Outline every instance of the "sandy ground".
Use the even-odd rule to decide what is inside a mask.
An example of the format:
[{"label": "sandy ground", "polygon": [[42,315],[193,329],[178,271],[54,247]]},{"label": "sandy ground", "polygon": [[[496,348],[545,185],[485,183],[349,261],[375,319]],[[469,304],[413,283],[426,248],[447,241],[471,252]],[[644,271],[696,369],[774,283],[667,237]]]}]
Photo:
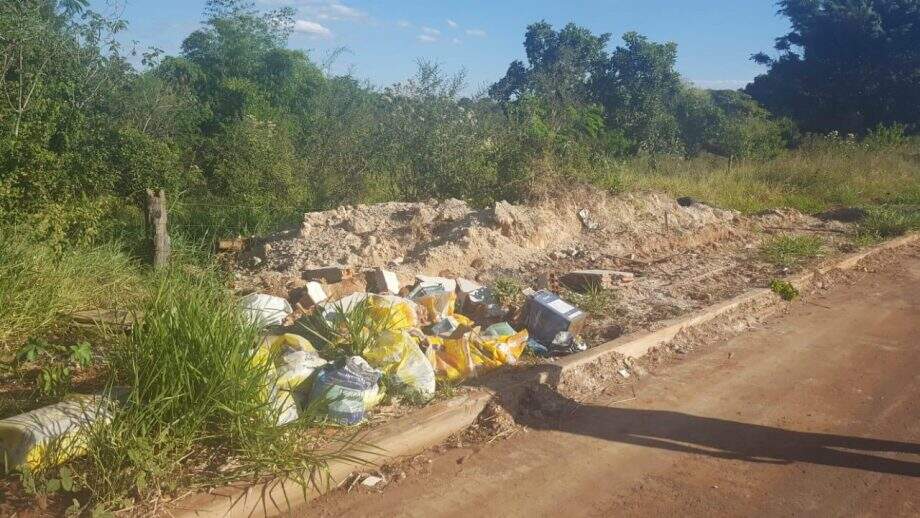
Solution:
[{"label": "sandy ground", "polygon": [[769,319],[763,326],[722,343],[700,347],[658,367],[632,387],[612,386],[584,404],[550,392],[540,395],[556,412],[535,420],[533,412],[516,415],[522,429],[503,440],[432,451],[407,463],[397,478],[379,491],[356,486],[352,491],[339,490],[293,513],[299,516],[719,516],[919,516],[920,507],[920,246],[914,245],[895,254],[892,259],[803,302],[793,304],[787,313]]}]

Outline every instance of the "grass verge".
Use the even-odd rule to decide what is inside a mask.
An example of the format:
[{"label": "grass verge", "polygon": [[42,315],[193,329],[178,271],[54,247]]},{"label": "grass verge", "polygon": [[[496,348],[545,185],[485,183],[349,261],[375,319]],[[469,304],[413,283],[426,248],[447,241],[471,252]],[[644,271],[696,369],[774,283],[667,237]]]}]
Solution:
[{"label": "grass verge", "polygon": [[0,305],[0,352],[7,352],[31,338],[48,333],[68,315],[76,311],[97,308],[116,308],[136,303],[143,294],[141,271],[137,264],[115,244],[103,244],[95,246],[80,245],[61,252],[48,243],[31,239],[20,229],[0,229]]}]

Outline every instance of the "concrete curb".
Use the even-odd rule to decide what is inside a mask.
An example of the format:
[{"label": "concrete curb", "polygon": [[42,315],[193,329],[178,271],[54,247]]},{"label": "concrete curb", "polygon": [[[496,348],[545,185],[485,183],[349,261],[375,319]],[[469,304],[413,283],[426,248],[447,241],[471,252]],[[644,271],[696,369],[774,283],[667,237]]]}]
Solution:
[{"label": "concrete curb", "polygon": [[[469,427],[496,394],[490,390],[476,388],[454,398],[433,404],[370,431],[361,438],[362,443],[376,445],[376,450],[362,455],[364,462],[346,461],[330,463],[328,477],[315,482],[315,486],[305,489],[293,481],[278,480],[244,487],[231,486],[188,498],[170,509],[172,515],[178,517],[245,517],[282,515],[335,488],[352,473],[373,464],[399,457],[415,454],[440,443],[448,437]],[[538,370],[508,387],[542,383],[556,384],[564,374],[614,355],[640,358],[656,347],[670,342],[682,331],[702,325],[724,315],[743,308],[775,302],[778,296],[768,289],[752,290],[689,315],[669,320],[661,329],[624,336],[586,351],[562,358],[555,362],[549,372],[545,369]],[[911,244],[920,238],[916,233],[891,240],[863,251],[848,255],[831,263],[788,279],[799,290],[807,289],[817,275],[823,275],[835,270],[847,270],[856,267],[863,260],[877,253]]]}]

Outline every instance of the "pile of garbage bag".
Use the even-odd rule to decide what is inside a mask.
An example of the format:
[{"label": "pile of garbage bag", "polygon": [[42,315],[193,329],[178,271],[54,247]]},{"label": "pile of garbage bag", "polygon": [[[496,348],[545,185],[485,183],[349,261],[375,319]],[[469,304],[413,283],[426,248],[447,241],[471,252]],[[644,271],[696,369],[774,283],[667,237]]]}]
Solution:
[{"label": "pile of garbage bag", "polygon": [[[269,366],[266,396],[281,425],[291,422],[306,408],[319,410],[332,421],[346,425],[358,424],[388,393],[417,403],[432,400],[439,383],[455,383],[499,367],[518,363],[525,352],[537,356],[556,356],[584,350],[584,343],[578,335],[587,315],[548,291],[531,292],[518,322],[524,324],[518,330],[505,320],[508,312],[497,303],[491,290],[469,281],[419,276],[417,284],[401,296],[391,294],[353,293],[334,301],[324,301],[313,308],[310,324],[302,327],[318,347],[302,336],[295,334],[271,335],[254,352],[253,361]],[[249,296],[240,304],[250,322],[277,322],[286,305],[268,295]]]}]

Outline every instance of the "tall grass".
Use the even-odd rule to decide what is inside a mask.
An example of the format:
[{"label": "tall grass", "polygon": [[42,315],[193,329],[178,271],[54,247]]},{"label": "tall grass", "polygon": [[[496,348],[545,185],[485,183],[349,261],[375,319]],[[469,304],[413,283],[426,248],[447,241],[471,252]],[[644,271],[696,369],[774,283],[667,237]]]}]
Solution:
[{"label": "tall grass", "polygon": [[780,207],[789,207],[812,213],[834,206],[867,206],[892,203],[920,205],[920,140],[914,139],[895,146],[881,148],[853,142],[816,140],[798,149],[786,152],[768,161],[730,159],[712,156],[704,156],[687,159],[676,157],[641,157],[620,165],[624,189],[662,190],[678,196],[691,196],[713,205],[749,213]]},{"label": "tall grass", "polygon": [[23,228],[0,229],[0,326],[0,349],[17,345],[30,337],[47,333],[74,311],[98,308],[119,308],[136,302],[142,295],[142,280],[139,266],[115,244],[77,245],[61,250],[53,242],[33,240]]},{"label": "tall grass", "polygon": [[308,477],[322,469],[329,457],[312,450],[312,444],[298,433],[313,422],[307,417],[287,426],[276,426],[280,408],[268,401],[271,388],[266,365],[252,361],[252,353],[260,332],[244,321],[228,295],[213,276],[172,271],[157,278],[141,325],[114,350],[110,359],[113,374],[112,385],[130,386],[126,400],[107,427],[100,428],[91,441],[89,453],[78,472],[96,504],[106,508],[120,507],[123,497],[147,498],[183,487],[270,474],[301,477],[305,485]]}]

